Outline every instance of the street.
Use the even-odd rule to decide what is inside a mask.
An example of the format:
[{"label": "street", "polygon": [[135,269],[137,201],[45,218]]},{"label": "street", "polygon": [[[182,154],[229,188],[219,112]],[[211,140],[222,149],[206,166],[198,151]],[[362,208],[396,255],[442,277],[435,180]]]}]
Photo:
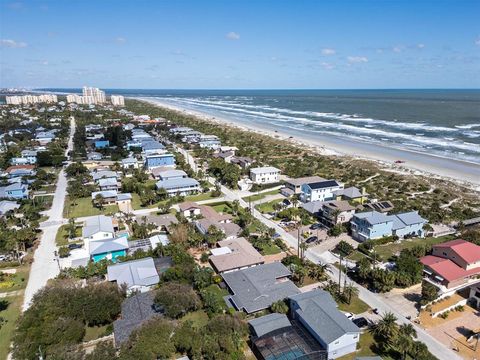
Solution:
[{"label": "street", "polygon": [[[24,312],[30,306],[32,299],[36,292],[45,286],[48,280],[56,277],[59,273],[59,267],[54,255],[54,253],[57,249],[55,242],[55,238],[58,230],[66,221],[63,217],[63,210],[65,201],[67,185],[67,181],[63,168],[59,173],[51,209],[45,212],[48,217],[46,221],[40,224],[42,233],[39,245],[34,254],[34,259],[30,271],[29,279],[25,291],[23,310]],[[72,116],[70,126],[70,134],[67,148],[65,153],[68,157],[68,152],[73,149],[73,136],[75,129],[75,120]]]}]

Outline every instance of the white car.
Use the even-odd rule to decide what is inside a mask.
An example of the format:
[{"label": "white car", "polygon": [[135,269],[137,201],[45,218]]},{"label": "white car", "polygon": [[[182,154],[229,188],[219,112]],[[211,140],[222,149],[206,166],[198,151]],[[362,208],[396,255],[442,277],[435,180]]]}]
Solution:
[{"label": "white car", "polygon": [[349,320],[353,320],[354,316],[353,314],[348,312],[344,312],[344,314]]}]

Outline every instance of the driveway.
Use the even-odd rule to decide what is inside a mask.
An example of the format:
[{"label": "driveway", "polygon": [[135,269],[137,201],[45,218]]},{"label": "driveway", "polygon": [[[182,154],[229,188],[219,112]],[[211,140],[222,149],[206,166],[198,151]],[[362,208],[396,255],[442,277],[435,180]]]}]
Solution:
[{"label": "driveway", "polygon": [[418,314],[417,304],[421,297],[421,284],[417,284],[413,286],[405,289],[398,289],[396,288],[387,293],[379,295],[382,297],[402,313],[406,316],[411,316],[412,319],[416,318]]}]

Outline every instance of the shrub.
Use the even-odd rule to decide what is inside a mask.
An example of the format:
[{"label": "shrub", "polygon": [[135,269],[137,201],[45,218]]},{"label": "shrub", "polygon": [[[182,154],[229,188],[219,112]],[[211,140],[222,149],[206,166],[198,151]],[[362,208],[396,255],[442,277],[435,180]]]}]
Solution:
[{"label": "shrub", "polygon": [[60,247],[58,251],[58,254],[60,258],[65,258],[69,256],[70,255],[70,251],[68,247],[64,246],[62,247]]},{"label": "shrub", "polygon": [[198,296],[191,286],[184,284],[173,282],[169,282],[160,287],[155,297],[155,303],[163,308],[165,313],[168,317],[175,318],[181,317],[188,312],[196,310],[200,307],[201,303]]}]

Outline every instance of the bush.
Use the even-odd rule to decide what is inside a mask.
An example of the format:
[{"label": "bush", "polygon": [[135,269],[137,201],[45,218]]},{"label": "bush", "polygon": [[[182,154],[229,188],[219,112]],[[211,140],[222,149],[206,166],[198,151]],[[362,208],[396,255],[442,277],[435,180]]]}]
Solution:
[{"label": "bush", "polygon": [[68,247],[64,246],[62,247],[60,247],[58,251],[58,254],[60,258],[65,258],[69,256],[70,255],[70,251]]},{"label": "bush", "polygon": [[186,314],[187,312],[196,310],[202,305],[198,296],[191,286],[184,284],[173,282],[169,282],[160,287],[155,297],[155,303],[160,306],[163,307],[165,315],[172,318],[177,318]]},{"label": "bush", "polygon": [[201,254],[200,260],[203,264],[204,263],[208,262],[209,256],[210,255],[206,252],[205,252]]},{"label": "bush", "polygon": [[347,242],[342,240],[342,241],[339,242],[335,248],[335,251],[342,255],[342,256],[346,256],[350,255],[353,251],[354,250],[353,246],[348,243]]}]

